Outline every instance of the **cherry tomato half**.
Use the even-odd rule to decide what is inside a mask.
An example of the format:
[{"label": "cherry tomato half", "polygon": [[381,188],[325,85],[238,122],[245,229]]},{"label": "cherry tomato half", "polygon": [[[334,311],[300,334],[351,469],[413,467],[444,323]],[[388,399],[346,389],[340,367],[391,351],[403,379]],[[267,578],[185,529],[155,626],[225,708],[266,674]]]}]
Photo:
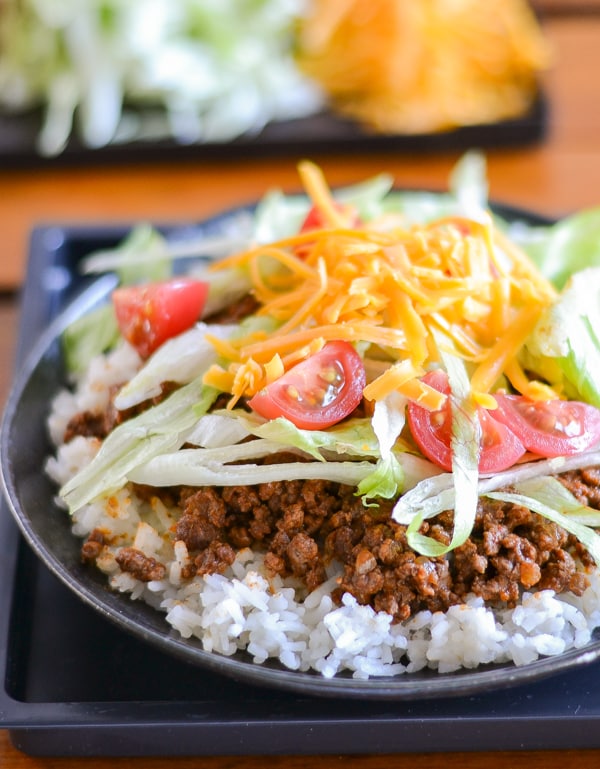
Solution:
[{"label": "cherry tomato half", "polygon": [[169,280],[136,286],[119,287],[113,293],[112,298],[117,320],[122,336],[136,348],[142,358],[146,358],[168,339],[177,335],[191,327],[200,317],[208,292],[207,282],[178,277]]},{"label": "cherry tomato half", "polygon": [[[440,410],[431,411],[413,402],[409,403],[407,412],[409,428],[414,439],[423,454],[434,463],[448,471],[452,470],[452,452],[451,448],[452,422],[450,401],[446,402]],[[483,473],[492,473],[511,467],[525,452],[525,448],[516,435],[507,427],[493,418],[487,410],[480,408],[478,412],[482,433],[478,470]],[[441,392],[449,394],[450,390],[446,373],[440,370],[434,370],[423,377],[423,381]]]},{"label": "cherry tomato half", "polygon": [[278,379],[256,393],[249,402],[250,407],[263,417],[270,419],[285,417],[300,429],[322,429],[337,423],[347,416],[359,405],[366,382],[365,370],[362,360],[352,345],[344,341],[334,341],[327,344],[318,352],[290,369]]},{"label": "cherry tomato half", "polygon": [[577,453],[586,450],[600,441],[600,410],[588,404],[575,401],[552,400],[546,401],[533,401],[519,395],[503,395],[495,394],[499,409],[492,412],[495,419],[503,423],[516,434],[528,450],[545,457],[552,457]]}]

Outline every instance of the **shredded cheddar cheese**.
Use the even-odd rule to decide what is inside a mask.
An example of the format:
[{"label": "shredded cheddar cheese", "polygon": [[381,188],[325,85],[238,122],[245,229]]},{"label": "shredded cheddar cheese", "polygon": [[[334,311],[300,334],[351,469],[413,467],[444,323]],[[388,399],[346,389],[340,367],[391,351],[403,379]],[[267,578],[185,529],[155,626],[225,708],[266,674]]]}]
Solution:
[{"label": "shredded cheddar cheese", "polygon": [[223,363],[211,366],[204,381],[232,394],[231,404],[243,397],[250,397],[331,341],[343,340],[355,343],[377,372],[364,389],[364,398],[375,402],[396,391],[432,410],[440,409],[446,396],[420,381],[430,366],[440,363],[440,330],[448,351],[463,358],[470,369],[473,399],[487,408],[494,408],[493,390],[503,382],[532,398],[557,397],[546,385],[530,382],[518,363],[518,353],[540,315],[556,295],[554,290],[530,261],[494,226],[491,216],[482,222],[462,217],[447,217],[423,226],[381,228],[378,223],[348,225],[355,214],[337,207],[320,170],[313,163],[303,162],[298,169],[313,205],[318,208],[327,226],[233,255],[213,266],[215,270],[234,266],[248,271],[259,306],[258,314],[274,320],[273,331],[258,330],[229,340],[210,338]]}]

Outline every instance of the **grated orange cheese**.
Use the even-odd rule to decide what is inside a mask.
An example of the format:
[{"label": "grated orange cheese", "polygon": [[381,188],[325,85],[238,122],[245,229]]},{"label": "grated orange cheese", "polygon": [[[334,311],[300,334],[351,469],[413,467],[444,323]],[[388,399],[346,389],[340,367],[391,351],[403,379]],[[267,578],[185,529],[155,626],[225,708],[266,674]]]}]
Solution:
[{"label": "grated orange cheese", "polygon": [[364,390],[365,398],[378,401],[394,390],[435,410],[445,398],[419,382],[428,367],[439,362],[440,353],[432,330],[442,329],[450,351],[461,356],[472,370],[472,392],[477,402],[493,407],[492,389],[505,375],[517,390],[540,395],[549,391],[531,384],[518,365],[517,354],[543,309],[555,298],[555,291],[528,259],[495,226],[490,216],[479,222],[463,217],[447,217],[423,226],[405,228],[393,223],[350,226],[349,213],[336,204],[319,168],[306,160],[298,167],[308,195],[321,212],[327,226],[238,253],[212,266],[215,270],[234,266],[247,270],[262,314],[274,319],[278,325],[272,332],[254,332],[240,338],[211,341],[224,362],[209,369],[204,381],[231,393],[233,402],[252,395],[330,341],[344,340],[361,345],[364,355],[376,358],[383,368]]}]

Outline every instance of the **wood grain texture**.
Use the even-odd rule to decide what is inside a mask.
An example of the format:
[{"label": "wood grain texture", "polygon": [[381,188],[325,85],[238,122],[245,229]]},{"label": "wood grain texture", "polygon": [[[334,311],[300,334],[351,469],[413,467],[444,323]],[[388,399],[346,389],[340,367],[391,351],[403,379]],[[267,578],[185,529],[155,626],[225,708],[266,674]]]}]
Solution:
[{"label": "wood grain texture", "polygon": [[44,758],[26,756],[12,748],[7,732],[0,732],[0,766],[6,769],[266,769],[322,769],[452,769],[456,767],[464,769],[576,769],[597,769],[600,764],[600,751],[576,751],[568,750],[556,752],[538,751],[483,753],[464,752],[448,754],[437,753],[396,755],[326,756],[285,756],[217,757],[147,758],[141,759],[119,758]]},{"label": "wood grain texture", "polygon": [[[140,219],[163,221],[189,221],[215,213],[224,208],[254,200],[268,187],[298,188],[294,158],[263,160],[249,158],[241,162],[213,162],[0,172],[0,223],[2,227],[2,253],[0,257],[0,289],[17,290],[23,278],[29,231],[35,224],[54,222],[66,223],[119,222]],[[600,204],[600,103],[597,97],[600,66],[600,18],[551,16],[544,24],[555,51],[555,65],[546,78],[546,89],[551,107],[551,119],[548,140],[536,147],[488,152],[490,191],[494,199],[528,207],[548,215],[559,215],[575,209]],[[166,759],[36,758],[23,755],[11,745],[7,731],[0,731],[0,768],[5,769],[138,769],[262,769],[267,762],[270,769],[328,769],[339,767],[350,769],[494,769],[505,767],[516,769],[597,769],[600,765],[600,751],[519,752],[293,757],[215,757]],[[457,152],[431,156],[404,156],[392,154],[316,157],[333,185],[356,181],[379,171],[392,171],[399,185],[443,188]],[[11,375],[18,315],[17,297],[0,297],[0,401],[4,403]]]}]

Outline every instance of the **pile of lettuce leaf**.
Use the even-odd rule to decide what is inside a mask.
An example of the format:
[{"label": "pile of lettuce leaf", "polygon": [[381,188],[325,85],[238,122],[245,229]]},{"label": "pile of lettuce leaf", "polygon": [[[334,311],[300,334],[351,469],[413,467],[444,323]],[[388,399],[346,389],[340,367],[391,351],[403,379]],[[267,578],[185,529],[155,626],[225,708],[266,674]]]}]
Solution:
[{"label": "pile of lettuce leaf", "polygon": [[0,110],[17,113],[40,107],[44,113],[36,147],[41,155],[54,156],[62,152],[73,135],[91,149],[131,141],[155,141],[168,138],[185,145],[194,142],[226,142],[241,135],[258,132],[270,121],[302,117],[320,110],[324,101],[319,87],[298,71],[293,54],[294,28],[305,0],[87,0],[3,0],[0,4]]}]

